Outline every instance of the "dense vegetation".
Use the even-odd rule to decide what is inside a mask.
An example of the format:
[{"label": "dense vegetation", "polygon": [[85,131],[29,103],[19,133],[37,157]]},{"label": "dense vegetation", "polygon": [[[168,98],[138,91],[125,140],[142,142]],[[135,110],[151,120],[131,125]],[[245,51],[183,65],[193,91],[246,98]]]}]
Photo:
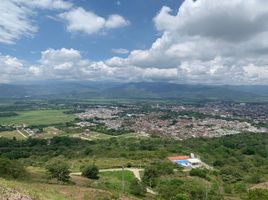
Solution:
[{"label": "dense vegetation", "polygon": [[[111,168],[120,166],[120,160],[125,158],[126,162],[131,162],[131,166],[139,166],[142,159],[142,165],[146,167],[143,178],[143,183],[154,188],[162,199],[184,198],[187,199],[202,199],[206,193],[212,199],[222,199],[224,195],[237,196],[241,198],[248,198],[248,189],[253,185],[267,180],[268,176],[268,134],[256,134],[246,133],[242,134],[211,139],[190,139],[182,142],[178,141],[159,138],[131,138],[127,139],[121,138],[112,138],[107,140],[91,141],[83,141],[79,139],[64,137],[55,137],[49,140],[34,139],[30,139],[22,141],[11,140],[0,138],[0,152],[2,159],[18,160],[27,165],[43,167],[46,162],[63,155],[67,160],[76,162],[76,164],[81,167],[90,160],[103,161],[107,159],[114,159],[119,161],[108,164]],[[186,174],[179,169],[175,172],[172,170],[176,167],[165,161],[167,156],[181,154],[188,154],[192,152],[198,154],[208,164],[214,166],[215,170],[211,171],[205,170],[193,170],[188,175],[199,178],[189,179]],[[133,190],[141,190],[136,194],[142,195],[142,185],[132,183]],[[68,171],[67,165],[58,166],[55,163],[50,166],[54,166],[63,171]],[[68,177],[62,176],[58,180],[65,181]],[[55,169],[46,168],[52,173],[57,172]],[[89,167],[87,175],[95,170]],[[250,193],[250,196],[259,195]],[[59,178],[55,174],[53,178]]]},{"label": "dense vegetation", "polygon": [[26,172],[23,166],[19,162],[10,160],[6,158],[0,158],[0,177],[9,178],[15,178],[15,179],[19,178],[23,178],[26,174]]}]

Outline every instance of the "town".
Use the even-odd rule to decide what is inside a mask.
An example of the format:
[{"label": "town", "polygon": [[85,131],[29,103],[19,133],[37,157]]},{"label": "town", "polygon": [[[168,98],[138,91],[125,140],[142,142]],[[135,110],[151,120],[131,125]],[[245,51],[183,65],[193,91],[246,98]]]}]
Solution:
[{"label": "town", "polygon": [[[224,102],[214,102],[212,103],[206,103],[202,105],[168,104],[154,104],[146,107],[138,104],[126,104],[115,106],[100,105],[88,106],[81,108],[80,106],[72,108],[75,116],[73,123],[65,125],[48,127],[54,129],[54,136],[59,133],[58,129],[65,127],[69,129],[71,128],[75,130],[73,136],[91,140],[92,132],[98,132],[106,134],[119,135],[126,133],[134,133],[138,135],[149,136],[156,136],[167,137],[182,140],[189,138],[208,137],[218,137],[246,132],[261,133],[267,132],[268,117],[268,110],[267,106],[260,104],[230,103]],[[42,137],[45,127],[43,125],[41,129],[35,126],[31,126],[25,122],[16,124],[13,123],[2,125],[6,129],[16,129],[24,137]]]},{"label": "town", "polygon": [[170,137],[177,139],[184,139],[194,137],[217,137],[245,132],[254,132],[256,133],[267,132],[267,128],[264,124],[268,124],[268,108],[262,105],[251,105],[219,103],[215,103],[197,107],[190,105],[155,105],[150,108],[145,109],[136,105],[132,105],[121,107],[114,107],[100,106],[86,109],[85,112],[76,114],[81,121],[76,124],[77,126],[86,127],[93,127],[101,124],[106,126],[108,129],[119,130],[128,130],[140,134],[146,134]]}]

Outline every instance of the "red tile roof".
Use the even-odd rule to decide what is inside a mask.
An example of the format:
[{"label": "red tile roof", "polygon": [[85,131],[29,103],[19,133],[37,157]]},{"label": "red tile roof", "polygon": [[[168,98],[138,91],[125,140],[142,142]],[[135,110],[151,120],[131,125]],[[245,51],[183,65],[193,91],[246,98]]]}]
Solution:
[{"label": "red tile roof", "polygon": [[172,161],[179,160],[185,160],[189,159],[189,156],[176,156],[172,157],[168,157],[168,159]]}]

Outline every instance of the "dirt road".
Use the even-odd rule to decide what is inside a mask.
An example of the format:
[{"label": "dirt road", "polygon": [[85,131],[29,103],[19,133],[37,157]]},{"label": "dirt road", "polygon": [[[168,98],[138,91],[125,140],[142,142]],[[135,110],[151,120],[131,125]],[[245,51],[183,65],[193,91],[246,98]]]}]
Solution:
[{"label": "dirt road", "polygon": [[[134,174],[135,178],[139,180],[140,182],[141,180],[140,171],[141,171],[145,170],[141,168],[125,168],[123,169],[131,172]],[[122,168],[111,168],[109,169],[104,169],[98,170],[101,172],[107,172],[122,171]],[[156,194],[153,190],[148,187],[146,189],[148,193],[154,194],[154,195]],[[80,176],[81,174],[81,172],[77,172],[75,173],[71,173],[71,175],[76,175]]]}]

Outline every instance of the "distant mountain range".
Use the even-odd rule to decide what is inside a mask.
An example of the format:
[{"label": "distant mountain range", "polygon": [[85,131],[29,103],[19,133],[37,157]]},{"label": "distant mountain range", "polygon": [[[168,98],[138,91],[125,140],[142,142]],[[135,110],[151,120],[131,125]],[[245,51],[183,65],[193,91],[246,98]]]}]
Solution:
[{"label": "distant mountain range", "polygon": [[268,86],[237,86],[223,85],[219,86],[197,85],[191,85],[157,82],[119,83],[93,82],[51,81],[44,81],[40,82],[17,83],[9,84],[0,84],[0,98],[21,98],[25,97],[38,98],[109,98],[140,99],[193,99],[236,100],[241,100],[268,99]]}]

